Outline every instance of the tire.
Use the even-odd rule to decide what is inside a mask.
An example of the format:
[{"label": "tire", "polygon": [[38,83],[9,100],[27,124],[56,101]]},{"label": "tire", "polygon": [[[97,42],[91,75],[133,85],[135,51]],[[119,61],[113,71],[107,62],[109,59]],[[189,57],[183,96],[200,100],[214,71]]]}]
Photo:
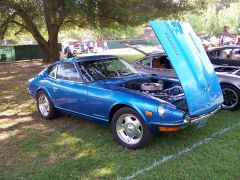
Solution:
[{"label": "tire", "polygon": [[229,110],[237,110],[240,106],[240,90],[233,85],[229,84],[222,84],[221,86],[224,98],[223,108]]},{"label": "tire", "polygon": [[114,114],[111,122],[111,126],[112,132],[115,138],[118,142],[119,143],[124,146],[131,149],[137,149],[142,147],[148,144],[154,135],[151,133],[142,117],[134,110],[128,107],[124,107],[119,110]]},{"label": "tire", "polygon": [[[38,92],[37,97],[37,105],[38,111],[40,115],[43,119],[47,119],[49,120],[54,118],[57,117],[58,113],[56,108],[53,105],[51,100],[48,95],[45,91],[42,90]],[[49,107],[46,107],[47,106]]]}]

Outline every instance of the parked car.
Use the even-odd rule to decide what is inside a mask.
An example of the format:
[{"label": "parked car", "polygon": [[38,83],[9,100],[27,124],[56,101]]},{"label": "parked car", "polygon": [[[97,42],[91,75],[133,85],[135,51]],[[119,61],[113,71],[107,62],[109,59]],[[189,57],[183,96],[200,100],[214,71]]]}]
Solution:
[{"label": "parked car", "polygon": [[[115,56],[106,56],[106,55],[75,58],[56,62],[46,68],[28,82],[28,91],[37,100],[37,106],[40,116],[45,119],[51,119],[55,117],[58,111],[60,111],[87,118],[91,120],[110,125],[114,136],[119,143],[129,148],[135,149],[143,146],[147,144],[155,133],[162,131],[177,131],[193,124],[204,125],[209,117],[218,111],[221,107],[223,100],[222,92],[213,68],[201,45],[201,42],[195,41],[196,36],[189,24],[176,22],[156,21],[151,21],[150,23],[157,36],[161,41],[175,70],[178,75],[178,79],[168,78],[160,76],[155,76],[138,74],[135,69],[120,58]],[[193,52],[183,55],[183,52]]]},{"label": "parked car", "polygon": [[[234,110],[239,109],[240,105],[240,67],[228,66],[215,66],[215,70],[222,89],[223,94],[224,98],[223,108],[230,110]],[[132,63],[132,66],[140,73],[145,73],[155,75],[159,75],[173,78],[177,78],[177,76],[174,70],[173,69],[168,57],[165,53],[151,53],[149,54],[145,54],[145,57],[138,59]],[[143,51],[140,52],[144,53]]]},{"label": "parked car", "polygon": [[223,65],[236,66],[240,66],[240,45],[228,45],[230,46],[225,46],[214,48],[210,50],[207,51],[207,53],[211,62],[215,65]]},{"label": "parked car", "polygon": [[83,44],[78,44],[74,45],[71,49],[72,54],[80,54],[85,53],[83,46]]},{"label": "parked car", "polygon": [[216,72],[221,86],[224,98],[223,108],[231,110],[236,110],[240,108],[240,67],[228,66],[219,66],[215,67],[215,69]]}]

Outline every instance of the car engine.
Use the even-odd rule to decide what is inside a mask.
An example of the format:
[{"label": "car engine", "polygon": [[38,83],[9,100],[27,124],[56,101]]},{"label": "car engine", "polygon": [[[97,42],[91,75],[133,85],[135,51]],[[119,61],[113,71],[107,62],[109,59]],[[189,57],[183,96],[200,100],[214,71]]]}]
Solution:
[{"label": "car engine", "polygon": [[179,108],[185,111],[187,111],[187,107],[185,102],[185,98],[182,87],[177,83],[164,80],[150,79],[139,79],[141,80],[127,82],[120,85],[123,87],[134,90],[138,92],[152,96],[169,102],[173,104]]}]

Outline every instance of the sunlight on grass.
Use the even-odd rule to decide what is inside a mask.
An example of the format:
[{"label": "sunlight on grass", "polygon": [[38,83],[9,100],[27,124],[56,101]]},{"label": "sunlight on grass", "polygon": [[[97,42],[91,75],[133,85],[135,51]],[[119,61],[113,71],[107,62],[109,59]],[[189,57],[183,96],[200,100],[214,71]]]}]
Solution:
[{"label": "sunlight on grass", "polygon": [[9,109],[7,109],[7,110],[0,113],[0,116],[12,116],[16,114],[15,110]]},{"label": "sunlight on grass", "polygon": [[15,78],[15,76],[10,76],[2,78],[0,76],[0,80],[10,80]]},{"label": "sunlight on grass", "polygon": [[6,95],[5,94],[4,99],[10,100],[8,99],[12,99],[16,96],[12,95]]},{"label": "sunlight on grass", "polygon": [[86,150],[82,151],[82,152],[77,154],[73,159],[76,160],[80,160],[80,159],[89,155],[89,152]]},{"label": "sunlight on grass", "polygon": [[18,134],[19,130],[13,130],[15,131],[5,132],[0,132],[0,141],[2,141],[17,135],[17,132]]},{"label": "sunlight on grass", "polygon": [[[2,124],[6,124],[9,123],[9,119],[8,118],[4,118],[0,120],[0,125]],[[2,126],[0,126],[0,127],[1,127]]]},{"label": "sunlight on grass", "polygon": [[102,177],[103,177],[112,173],[113,169],[112,167],[103,167],[105,168],[101,168],[94,170],[96,171],[93,171],[92,175],[97,178]]},{"label": "sunlight on grass", "polygon": [[59,145],[64,145],[64,146],[77,144],[78,143],[83,141],[79,138],[77,138],[68,134],[64,133],[62,133],[58,138],[57,140],[56,138],[56,144]]}]

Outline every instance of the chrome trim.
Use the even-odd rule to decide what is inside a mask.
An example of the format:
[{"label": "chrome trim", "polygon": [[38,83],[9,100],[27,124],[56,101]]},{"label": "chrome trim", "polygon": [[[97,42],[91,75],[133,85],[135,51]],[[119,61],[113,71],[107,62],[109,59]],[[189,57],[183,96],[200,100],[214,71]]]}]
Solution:
[{"label": "chrome trim", "polygon": [[185,120],[184,118],[184,123],[188,123],[186,124],[191,125],[200,121],[208,118],[215,114],[221,110],[221,106],[220,105],[217,109],[208,114],[206,114],[196,117],[192,118],[188,116],[186,116]]}]

